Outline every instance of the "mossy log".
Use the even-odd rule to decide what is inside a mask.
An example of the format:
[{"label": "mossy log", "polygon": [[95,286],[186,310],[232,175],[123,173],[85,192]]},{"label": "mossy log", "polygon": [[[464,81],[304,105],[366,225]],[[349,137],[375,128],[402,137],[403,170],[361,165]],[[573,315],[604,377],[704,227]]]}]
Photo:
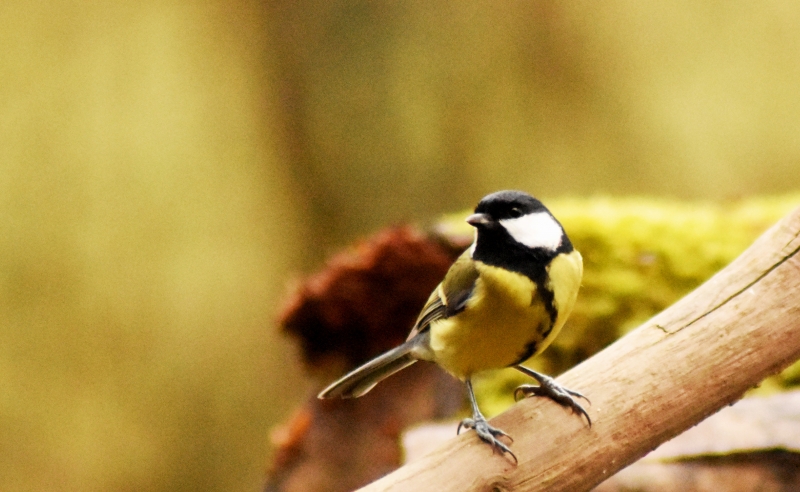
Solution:
[{"label": "mossy log", "polygon": [[800,358],[800,207],[766,232],[736,260],[682,300],[559,378],[566,386],[584,393],[593,401],[589,411],[594,424],[590,429],[583,421],[552,402],[535,399],[525,400],[492,420],[494,424],[515,438],[512,448],[519,459],[518,466],[506,457],[494,453],[472,433],[468,431],[430,454],[361,489],[365,491],[447,490],[526,491],[587,490],[656,447],[742,396],[746,390]]}]

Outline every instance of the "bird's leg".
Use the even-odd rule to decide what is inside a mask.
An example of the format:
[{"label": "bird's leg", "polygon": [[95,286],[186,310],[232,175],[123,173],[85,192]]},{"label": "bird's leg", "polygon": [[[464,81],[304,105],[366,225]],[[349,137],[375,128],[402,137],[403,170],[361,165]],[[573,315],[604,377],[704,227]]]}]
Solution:
[{"label": "bird's leg", "polygon": [[459,434],[462,427],[468,429],[474,429],[478,436],[485,442],[491,445],[493,449],[498,449],[502,452],[507,453],[514,459],[515,463],[519,461],[509,447],[498,439],[500,437],[508,437],[513,443],[513,439],[501,430],[490,426],[478,407],[470,379],[466,379],[466,383],[468,391],[468,395],[472,409],[472,418],[466,418],[460,422],[457,431]]},{"label": "bird's leg", "polygon": [[565,407],[570,408],[573,412],[584,416],[591,428],[591,420],[585,409],[577,402],[575,398],[582,398],[590,403],[588,399],[583,395],[579,393],[568,389],[562,386],[549,376],[542,374],[520,365],[514,366],[514,368],[527,375],[537,380],[540,384],[539,386],[531,385],[522,385],[515,390],[514,395],[517,402],[521,397],[540,396],[545,396]]}]

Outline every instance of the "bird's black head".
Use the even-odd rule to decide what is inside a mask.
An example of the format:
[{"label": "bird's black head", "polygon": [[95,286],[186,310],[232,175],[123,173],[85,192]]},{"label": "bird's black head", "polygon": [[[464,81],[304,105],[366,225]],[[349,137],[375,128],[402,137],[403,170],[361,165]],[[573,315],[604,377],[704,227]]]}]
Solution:
[{"label": "bird's black head", "polygon": [[485,197],[480,201],[475,210],[475,214],[484,214],[494,222],[496,223],[504,219],[514,219],[522,216],[539,212],[549,213],[545,206],[538,200],[530,195],[521,191],[507,190],[493,193]]},{"label": "bird's black head", "polygon": [[520,191],[500,191],[486,196],[480,201],[473,214],[466,221],[477,229],[476,239],[471,252],[473,259],[497,266],[501,266],[533,276],[532,269],[540,270],[559,253],[572,251],[573,248],[561,225],[541,202],[530,195]]}]

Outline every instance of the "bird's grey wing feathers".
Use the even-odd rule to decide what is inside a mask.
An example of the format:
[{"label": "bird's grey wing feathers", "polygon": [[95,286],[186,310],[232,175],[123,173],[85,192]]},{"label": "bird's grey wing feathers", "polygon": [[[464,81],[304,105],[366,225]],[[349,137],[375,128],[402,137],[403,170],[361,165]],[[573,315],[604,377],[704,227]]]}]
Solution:
[{"label": "bird's grey wing feathers", "polygon": [[455,315],[462,311],[465,307],[475,288],[476,283],[479,277],[479,272],[475,265],[468,255],[467,252],[458,259],[454,265],[448,272],[439,289],[445,300],[446,309],[444,315],[445,318]]},{"label": "bird's grey wing feathers", "polygon": [[479,274],[473,263],[466,252],[455,263],[448,272],[444,279],[434,290],[427,301],[407,339],[411,340],[418,334],[426,331],[432,322],[452,316],[462,311],[473,291]]},{"label": "bird's grey wing feathers", "polygon": [[432,321],[445,317],[446,309],[447,309],[439,293],[439,286],[438,286],[432,293],[425,305],[407,339],[407,341],[412,339],[421,332],[426,330]]}]

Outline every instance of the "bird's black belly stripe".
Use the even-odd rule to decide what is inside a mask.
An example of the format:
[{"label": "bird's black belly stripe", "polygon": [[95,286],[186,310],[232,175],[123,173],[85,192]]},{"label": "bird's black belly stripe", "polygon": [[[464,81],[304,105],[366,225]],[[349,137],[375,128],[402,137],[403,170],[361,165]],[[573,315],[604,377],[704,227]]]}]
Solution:
[{"label": "bird's black belly stripe", "polygon": [[525,345],[525,347],[519,358],[513,363],[507,367],[512,367],[520,364],[532,356],[536,351],[537,346],[537,342],[538,341],[534,340]]},{"label": "bird's black belly stripe", "polygon": [[536,327],[535,333],[537,334],[535,339],[527,343],[516,361],[507,367],[512,367],[518,365],[530,358],[537,350],[539,342],[545,339],[550,332],[552,331],[553,323],[551,323],[547,326],[545,326],[546,322],[545,320]]},{"label": "bird's black belly stripe", "polygon": [[535,281],[537,287],[537,291],[534,295],[531,301],[532,306],[536,301],[536,295],[539,295],[550,318],[550,326],[543,335],[544,338],[549,334],[556,321],[558,315],[558,311],[554,302],[554,293],[549,288],[545,286],[543,281]]}]

